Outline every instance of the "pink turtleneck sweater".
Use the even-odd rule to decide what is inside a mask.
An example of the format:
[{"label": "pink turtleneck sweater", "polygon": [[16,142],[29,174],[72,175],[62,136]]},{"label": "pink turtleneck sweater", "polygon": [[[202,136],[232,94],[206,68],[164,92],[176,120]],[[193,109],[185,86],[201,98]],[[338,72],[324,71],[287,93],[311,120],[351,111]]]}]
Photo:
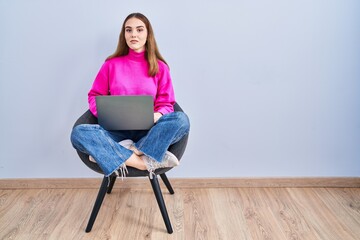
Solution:
[{"label": "pink turtleneck sweater", "polygon": [[129,55],[118,57],[105,61],[97,75],[88,94],[88,99],[90,111],[97,117],[97,113],[95,96],[100,95],[151,95],[154,99],[154,112],[159,112],[163,115],[174,111],[173,106],[175,102],[175,97],[170,74],[168,66],[163,61],[158,61],[159,67],[159,72],[154,77],[148,76],[148,64],[145,57],[145,52],[138,53],[130,49],[129,50]]}]

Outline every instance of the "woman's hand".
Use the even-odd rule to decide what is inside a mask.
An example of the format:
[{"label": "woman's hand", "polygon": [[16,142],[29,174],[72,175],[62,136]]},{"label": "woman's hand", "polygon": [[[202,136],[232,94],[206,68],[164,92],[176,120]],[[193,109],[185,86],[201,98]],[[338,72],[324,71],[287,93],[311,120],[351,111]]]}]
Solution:
[{"label": "woman's hand", "polygon": [[162,114],[158,112],[155,112],[154,115],[154,123],[155,123],[161,118]]}]

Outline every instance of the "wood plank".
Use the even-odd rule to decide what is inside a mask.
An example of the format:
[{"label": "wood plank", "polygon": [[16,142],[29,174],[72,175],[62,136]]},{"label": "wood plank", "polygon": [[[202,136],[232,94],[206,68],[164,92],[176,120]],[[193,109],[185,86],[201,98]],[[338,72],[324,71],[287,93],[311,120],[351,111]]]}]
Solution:
[{"label": "wood plank", "polygon": [[260,188],[243,188],[238,190],[238,194],[246,221],[247,228],[253,239],[285,239],[285,235],[278,226],[276,219],[272,214],[268,206],[267,200],[270,200],[264,196],[263,197],[264,189]]},{"label": "wood plank", "polygon": [[327,210],[334,213],[337,222],[354,238],[358,237],[360,240],[360,202],[359,198],[360,194],[360,189],[356,189],[354,188],[350,189],[342,188],[338,188],[334,189],[319,189],[315,192],[321,199],[326,207],[330,209]]},{"label": "wood plank", "polygon": [[212,209],[214,215],[212,217],[215,219],[216,223],[215,229],[218,231],[219,239],[252,239],[250,234],[249,229],[246,223],[246,218],[243,212],[243,207],[239,197],[238,190],[235,188],[223,188],[219,189],[215,188],[213,189],[208,189],[209,195],[209,199]]},{"label": "wood plank", "polygon": [[209,199],[210,199],[209,194],[205,189],[184,189],[184,219],[185,223],[184,228],[186,234],[184,239],[196,239],[200,240],[215,239],[221,239],[217,230],[216,226],[216,222],[214,216],[213,208],[211,207]]},{"label": "wood plank", "polygon": [[[223,188],[266,187],[275,188],[298,187],[302,188],[304,187],[349,188],[360,188],[360,178],[354,177],[346,177],[342,178],[336,177],[328,177],[326,178],[204,178],[175,178],[171,179],[172,186],[177,189],[184,188],[202,189],[205,188]],[[98,189],[101,183],[102,178],[85,178],[75,179],[69,178],[67,179],[0,179],[0,189],[82,189]],[[113,188],[152,189],[147,178],[127,178],[123,181],[119,178]]]},{"label": "wood plank", "polygon": [[349,229],[342,224],[338,219],[336,213],[325,204],[324,196],[319,195],[319,191],[310,188],[306,189],[294,188],[289,190],[294,202],[298,207],[307,223],[315,234],[317,239],[327,239],[331,240],[344,239],[359,239],[353,235]]},{"label": "wood plank", "polygon": [[265,188],[264,191],[264,195],[266,195],[267,203],[269,209],[271,209],[272,214],[276,219],[276,221],[287,239],[299,240],[302,239],[317,240],[317,235],[312,230],[308,224],[302,213],[294,202],[292,198],[289,193],[288,189],[276,188]]},{"label": "wood plank", "polygon": [[300,239],[337,239],[358,240],[360,235],[360,188],[247,188],[185,188],[175,189],[175,195],[170,195],[165,188],[163,194],[174,230],[174,234],[168,235],[153,193],[151,189],[114,188],[112,194],[107,194],[96,220],[93,229],[90,233],[85,233],[85,228],[97,194],[98,189],[30,189],[0,190],[0,239],[85,239],[154,239],[158,240],[169,239],[272,239],[276,240],[289,239],[295,240]]}]

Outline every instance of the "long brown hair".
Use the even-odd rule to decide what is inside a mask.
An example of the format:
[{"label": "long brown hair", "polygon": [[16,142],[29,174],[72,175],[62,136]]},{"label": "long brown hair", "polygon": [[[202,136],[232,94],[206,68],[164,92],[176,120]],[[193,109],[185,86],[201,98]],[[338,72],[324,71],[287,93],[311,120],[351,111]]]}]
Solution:
[{"label": "long brown hair", "polygon": [[145,45],[145,55],[149,66],[149,70],[148,72],[149,76],[154,76],[159,72],[158,60],[160,60],[166,64],[167,64],[163,57],[161,55],[158,49],[151,24],[147,17],[140,13],[133,13],[128,15],[124,21],[122,27],[119,38],[119,40],[116,51],[105,60],[108,60],[117,57],[127,55],[129,52],[129,48],[126,42],[125,37],[125,25],[127,21],[131,18],[136,18],[140,20],[145,24],[147,31],[147,39]]}]

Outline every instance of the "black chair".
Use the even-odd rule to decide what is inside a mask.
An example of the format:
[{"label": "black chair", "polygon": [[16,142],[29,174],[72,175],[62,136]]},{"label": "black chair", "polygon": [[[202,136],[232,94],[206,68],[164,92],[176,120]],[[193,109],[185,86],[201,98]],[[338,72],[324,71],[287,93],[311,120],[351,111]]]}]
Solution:
[{"label": "black chair", "polygon": [[[150,181],[161,212],[163,218],[166,226],[167,231],[170,235],[173,231],[160,187],[158,180],[158,176],[159,174],[168,190],[170,194],[174,194],[174,191],[165,173],[172,168],[167,168],[157,169],[154,176],[151,179],[147,170],[139,170],[128,166],[128,173],[125,175],[128,177],[148,177]],[[90,232],[92,228],[106,193],[110,194],[117,178],[118,177],[114,174],[109,177],[104,176],[96,199],[92,212],[85,231]],[[180,160],[185,150],[187,143],[188,139],[188,135],[185,135],[180,141],[170,146],[168,150],[171,152]],[[74,127],[80,124],[97,124],[97,118],[88,110],[75,122]],[[79,151],[77,152],[82,161],[91,169],[103,175],[103,173],[99,166],[95,163],[89,160],[89,155]],[[173,106],[175,111],[183,111],[177,103]]]}]

